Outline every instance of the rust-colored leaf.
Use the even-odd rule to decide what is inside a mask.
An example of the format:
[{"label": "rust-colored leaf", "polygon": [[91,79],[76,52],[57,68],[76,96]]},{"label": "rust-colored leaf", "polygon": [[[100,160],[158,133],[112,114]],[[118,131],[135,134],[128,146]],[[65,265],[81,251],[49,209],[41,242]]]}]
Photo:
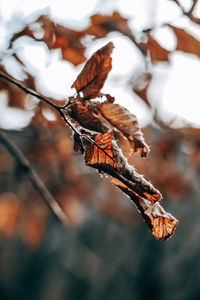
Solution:
[{"label": "rust-colored leaf", "polygon": [[143,198],[138,195],[132,190],[130,189],[120,181],[114,178],[111,182],[129,196],[131,200],[135,203],[139,211],[142,215],[146,223],[152,232],[152,233],[157,239],[161,240],[161,239],[165,240],[169,238],[173,233],[176,225],[177,225],[178,221],[170,214],[166,212],[163,208],[158,202],[152,203]]},{"label": "rust-colored leaf", "polygon": [[85,157],[86,165],[92,166],[93,167],[97,167],[100,165],[107,165],[117,170],[119,170],[119,169],[115,163],[114,160],[113,154],[111,148],[111,144],[112,134],[110,133],[107,133],[103,134],[97,134],[95,137],[95,142],[100,148],[92,144],[87,145],[87,149]]},{"label": "rust-colored leaf", "polygon": [[199,41],[191,35],[184,30],[180,28],[175,27],[171,25],[168,25],[173,31],[175,34],[177,39],[177,43],[176,50],[182,51],[186,53],[190,53],[198,56],[199,58],[200,56],[200,41]]},{"label": "rust-colored leaf", "polygon": [[127,23],[128,20],[122,17],[119,12],[115,11],[112,15],[104,15],[96,14],[91,17],[91,25],[86,29],[86,33],[92,35],[93,35],[97,38],[101,38],[106,36],[109,32],[114,31],[118,31],[124,34],[129,35],[131,34],[131,31]]},{"label": "rust-colored leaf", "polygon": [[167,61],[169,60],[169,56],[170,52],[162,47],[160,45],[151,35],[148,35],[148,39],[146,43],[142,43],[141,46],[145,47],[146,51],[147,49],[147,54],[149,50],[149,53],[152,63],[156,63],[162,61]]},{"label": "rust-colored leaf", "polygon": [[110,56],[113,48],[114,47],[112,42],[110,42],[95,52],[89,60],[88,60],[80,74],[78,76],[74,83],[72,84],[72,88],[76,89],[78,93],[82,92],[84,97],[84,100],[89,99],[91,99],[97,97],[100,91],[103,86],[108,74],[112,67],[111,62],[112,60]]},{"label": "rust-colored leaf", "polygon": [[148,145],[145,142],[141,131],[138,124],[136,117],[132,114],[130,114],[128,110],[125,108],[117,104],[107,103],[106,102],[99,105],[98,106],[99,109],[105,118],[114,126],[123,133],[123,134],[129,141],[131,145],[135,152],[139,153],[142,157],[146,157],[148,153],[149,149]]},{"label": "rust-colored leaf", "polygon": [[56,25],[55,28],[54,32],[55,36],[55,41],[52,46],[52,49],[59,48],[61,48],[62,54],[63,59],[67,60],[76,66],[82,63],[86,60],[86,58],[84,54],[85,48],[81,42],[80,41],[82,34],[81,32],[66,28],[60,25]]},{"label": "rust-colored leaf", "polygon": [[150,73],[144,73],[142,74],[136,78],[136,79],[133,86],[133,91],[142,99],[143,99],[146,104],[147,104],[150,108],[151,106],[148,99],[147,92],[152,79],[152,74]]},{"label": "rust-colored leaf", "polygon": [[14,194],[9,193],[5,193],[0,196],[0,232],[5,236],[9,236],[14,232],[15,228],[18,219],[19,213],[20,215],[21,206],[18,200]]},{"label": "rust-colored leaf", "polygon": [[142,197],[152,202],[158,201],[161,199],[161,195],[158,190],[155,189],[152,184],[147,181],[139,174],[135,170],[133,166],[129,165],[121,150],[119,148],[116,142],[112,138],[112,134],[108,132],[107,133],[94,135],[95,145],[85,141],[86,151],[85,158],[86,164],[92,167],[97,169],[101,172],[106,173],[111,176],[118,179],[128,187]]}]

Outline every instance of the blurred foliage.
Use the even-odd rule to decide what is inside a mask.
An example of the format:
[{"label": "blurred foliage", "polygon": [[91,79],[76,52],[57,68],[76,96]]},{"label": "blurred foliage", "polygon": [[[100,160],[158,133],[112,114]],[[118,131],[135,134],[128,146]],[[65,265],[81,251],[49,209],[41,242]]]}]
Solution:
[{"label": "blurred foliage", "polygon": [[[86,48],[83,41],[86,36],[91,36],[95,39],[101,39],[111,32],[116,31],[130,39],[142,55],[147,66],[147,71],[139,75],[134,81],[130,80],[133,90],[148,106],[154,116],[154,122],[144,129],[146,139],[152,148],[148,158],[144,160],[135,155],[129,157],[129,163],[134,165],[136,169],[155,185],[164,195],[164,205],[171,209],[181,220],[174,237],[166,244],[160,244],[149,235],[136,211],[121,192],[113,188],[104,178],[100,178],[96,172],[84,166],[78,153],[74,153],[71,132],[53,110],[42,103],[35,103],[34,115],[27,127],[20,131],[7,131],[8,136],[16,143],[30,161],[69,219],[70,225],[65,229],[55,223],[46,206],[28,180],[20,167],[0,144],[0,262],[1,266],[0,277],[0,299],[6,299],[67,299],[144,299],[148,297],[154,299],[199,299],[200,293],[198,284],[199,274],[199,219],[200,207],[199,203],[200,155],[200,128],[194,128],[187,124],[182,128],[175,129],[172,124],[166,122],[152,109],[151,99],[146,95],[153,76],[153,66],[157,63],[170,62],[170,52],[162,47],[151,34],[153,28],[133,34],[128,25],[128,20],[115,11],[110,15],[97,14],[91,17],[91,24],[79,31],[56,24],[46,15],[38,16],[35,21],[13,34],[6,53],[18,63],[24,75],[23,85],[34,90],[38,90],[35,77],[26,70],[24,62],[15,50],[15,42],[25,35],[39,42],[44,42],[49,49],[61,48],[62,58],[77,66],[86,60],[85,53]],[[7,94],[8,106],[20,108],[26,111],[28,105],[33,99],[11,84],[0,79],[1,94]],[[200,42],[193,36],[180,28],[165,24],[174,31],[177,41],[176,51],[193,54],[199,56]],[[185,16],[198,25],[199,21],[193,14],[194,7],[188,12],[184,11],[179,2],[175,1]],[[11,75],[5,64],[2,59],[0,70],[7,74]],[[38,24],[43,37],[38,38],[33,25]],[[51,100],[62,105],[64,101]]]}]

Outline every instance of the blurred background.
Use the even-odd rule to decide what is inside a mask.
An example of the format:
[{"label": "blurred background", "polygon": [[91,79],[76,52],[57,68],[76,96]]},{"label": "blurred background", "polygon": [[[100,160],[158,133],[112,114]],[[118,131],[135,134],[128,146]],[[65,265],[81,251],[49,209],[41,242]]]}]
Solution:
[{"label": "blurred background", "polygon": [[136,115],[151,151],[146,160],[134,155],[129,162],[163,194],[162,206],[179,220],[174,236],[166,242],[155,240],[134,206],[125,195],[117,190],[94,170],[86,166],[80,153],[73,152],[72,132],[51,108],[11,84],[0,78],[0,129],[21,149],[59,204],[69,220],[69,224],[66,229],[56,221],[38,193],[33,187],[21,168],[7,151],[4,144],[0,144],[0,300],[30,299],[37,300],[62,300],[66,299],[83,300],[113,299],[118,300],[165,299],[200,299],[200,190],[199,186],[200,172],[200,119],[199,115],[200,75],[200,1],[184,0],[88,0],[82,1],[52,0],[34,1],[16,0],[0,1],[0,70],[62,106],[74,93],[71,86],[88,58],[98,49],[110,41],[114,44],[112,68],[102,91],[115,97],[115,101]]}]

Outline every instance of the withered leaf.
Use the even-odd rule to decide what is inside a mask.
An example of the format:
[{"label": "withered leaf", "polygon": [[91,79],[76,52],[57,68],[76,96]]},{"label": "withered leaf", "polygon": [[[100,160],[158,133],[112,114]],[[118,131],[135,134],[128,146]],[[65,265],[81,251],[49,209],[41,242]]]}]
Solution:
[{"label": "withered leaf", "polygon": [[135,203],[139,211],[142,215],[146,223],[152,232],[152,233],[157,239],[162,240],[160,239],[166,240],[173,234],[175,227],[176,226],[178,222],[176,218],[175,218],[170,214],[166,212],[163,208],[158,202],[152,203],[143,198],[138,195],[132,190],[125,185],[120,181],[114,178],[111,182],[129,196],[131,200]]},{"label": "withered leaf", "polygon": [[123,18],[120,14],[120,13],[116,11],[111,15],[104,15],[96,14],[92,16],[91,17],[91,25],[86,29],[86,33],[92,35],[93,35],[97,38],[101,38],[106,36],[109,32],[114,31],[118,31],[124,34],[129,35],[131,34],[131,31],[127,23],[127,19]]},{"label": "withered leaf", "polygon": [[146,104],[150,107],[152,107],[151,106],[149,102],[147,94],[148,88],[151,82],[152,78],[152,74],[150,73],[144,73],[142,74],[136,78],[136,79],[133,86],[133,91],[142,99],[143,99]]},{"label": "withered leaf", "polygon": [[199,41],[183,29],[175,27],[171,25],[168,25],[173,31],[175,34],[177,39],[177,43],[176,50],[182,51],[186,53],[190,53],[198,56],[199,58],[200,56],[200,41]]},{"label": "withered leaf", "polygon": [[84,62],[87,58],[84,56],[85,46],[81,43],[80,39],[84,36],[84,32],[80,31],[73,30],[57,24],[52,21],[47,15],[43,15],[33,22],[33,24],[39,23],[43,31],[43,35],[41,39],[38,39],[34,33],[34,31],[28,26],[24,27],[21,31],[16,33],[12,38],[10,46],[12,46],[12,43],[18,38],[25,35],[33,38],[38,41],[44,41],[47,45],[49,49],[53,49],[60,48],[62,52],[62,56],[64,60],[66,60],[70,62],[76,66]]},{"label": "withered leaf", "polygon": [[148,39],[146,43],[141,43],[141,46],[145,47],[146,51],[147,49],[147,54],[149,50],[149,52],[150,58],[152,63],[154,64],[161,61],[167,61],[169,60],[169,56],[170,52],[162,47],[160,45],[151,35],[148,35]]},{"label": "withered leaf", "polygon": [[86,149],[85,160],[87,165],[97,169],[101,172],[107,173],[109,175],[120,180],[124,184],[135,192],[149,201],[153,202],[157,201],[161,199],[161,195],[158,190],[155,189],[152,184],[147,181],[139,174],[135,170],[133,166],[129,165],[126,159],[114,140],[112,140],[112,133],[106,133],[104,134],[99,134],[92,136],[94,138],[95,144],[85,143]]},{"label": "withered leaf", "polygon": [[119,171],[119,169],[115,163],[113,158],[113,154],[111,148],[111,144],[112,134],[110,133],[107,133],[103,134],[97,134],[95,137],[95,142],[100,148],[92,144],[89,144],[86,149],[86,153],[85,158],[86,165],[92,166],[98,168],[99,165],[107,165]]},{"label": "withered leaf", "polygon": [[91,99],[97,97],[100,91],[103,86],[108,74],[112,67],[111,62],[112,60],[110,56],[113,48],[114,48],[114,46],[112,42],[110,42],[95,52],[89,60],[88,60],[80,74],[78,76],[74,83],[72,84],[72,88],[76,89],[78,93],[82,92],[84,97],[84,100],[89,99]]},{"label": "withered leaf", "polygon": [[149,151],[149,148],[147,144],[146,144],[141,131],[138,124],[136,117],[132,114],[125,108],[117,104],[108,103],[104,102],[106,103],[99,104],[98,107],[104,117],[114,126],[123,133],[123,134],[129,141],[131,145],[134,150],[134,152],[139,153],[142,157],[146,157]]},{"label": "withered leaf", "polygon": [[85,48],[81,42],[80,41],[80,40],[82,36],[82,32],[81,32],[66,28],[60,25],[56,25],[55,28],[54,32],[55,36],[55,41],[52,46],[52,49],[59,48],[61,48],[62,54],[63,59],[64,59],[70,62],[76,66],[82,63],[86,60],[86,58],[84,54]]}]

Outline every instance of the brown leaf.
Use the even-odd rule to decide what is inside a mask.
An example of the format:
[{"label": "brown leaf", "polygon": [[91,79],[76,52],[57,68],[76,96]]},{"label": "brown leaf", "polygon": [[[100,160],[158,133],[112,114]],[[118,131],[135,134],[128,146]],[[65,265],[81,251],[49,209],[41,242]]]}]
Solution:
[{"label": "brown leaf", "polygon": [[199,41],[191,35],[184,30],[180,28],[175,27],[171,25],[168,25],[174,32],[176,36],[177,40],[177,44],[176,49],[177,50],[196,55],[199,57],[200,57],[200,41]]},{"label": "brown leaf", "polygon": [[115,163],[114,164],[113,154],[111,150],[111,144],[112,134],[110,133],[107,133],[103,134],[97,134],[95,137],[95,143],[102,149],[96,148],[98,147],[91,144],[87,146],[85,158],[86,165],[88,165],[96,168],[97,167],[103,165],[107,165],[117,170],[119,170],[119,169]]},{"label": "brown leaf", "polygon": [[145,142],[141,131],[138,124],[136,117],[132,114],[130,114],[128,110],[125,108],[117,104],[108,103],[104,102],[106,103],[99,104],[98,107],[104,117],[114,126],[123,133],[123,134],[129,141],[131,145],[131,146],[134,150],[134,152],[139,153],[142,157],[146,157],[149,151],[149,147],[148,146]]},{"label": "brown leaf", "polygon": [[135,170],[133,166],[129,165],[126,159],[114,140],[112,140],[112,133],[106,133],[104,134],[98,134],[93,136],[96,145],[92,144],[88,142],[85,142],[86,150],[85,158],[86,164],[92,167],[97,169],[101,172],[106,173],[111,176],[118,179],[128,187],[141,196],[145,198],[149,201],[153,202],[157,201],[161,199],[161,194],[147,181],[139,174]]},{"label": "brown leaf", "polygon": [[110,32],[114,31],[118,31],[124,34],[129,35],[131,34],[131,31],[128,26],[127,22],[128,20],[122,17],[119,12],[115,11],[111,16],[107,15],[104,15],[96,14],[91,17],[91,25],[86,29],[86,33],[90,35],[94,35],[96,38],[100,38],[104,37]]},{"label": "brown leaf", "polygon": [[54,32],[55,36],[55,41],[52,46],[52,49],[59,48],[61,48],[62,54],[63,59],[64,59],[70,62],[76,66],[82,63],[86,60],[86,58],[84,54],[85,48],[81,42],[80,41],[82,34],[81,32],[66,28],[60,25],[56,25],[55,28]]},{"label": "brown leaf", "polygon": [[162,47],[160,45],[152,36],[148,35],[148,39],[146,43],[142,43],[141,45],[148,51],[149,51],[150,57],[153,64],[154,64],[161,61],[168,61],[169,59],[169,54],[171,53]]},{"label": "brown leaf", "polygon": [[112,51],[114,47],[112,42],[110,42],[95,52],[89,60],[88,60],[80,74],[78,76],[74,83],[73,83],[71,87],[76,89],[78,93],[82,92],[84,97],[84,100],[89,99],[91,99],[97,97],[100,91],[103,86],[108,74],[112,67],[111,62],[112,60],[110,56]]},{"label": "brown leaf", "polygon": [[111,182],[120,189],[131,198],[131,199],[136,205],[139,211],[142,215],[146,223],[152,232],[152,233],[157,239],[162,240],[160,239],[166,240],[173,234],[176,224],[177,226],[178,221],[170,214],[166,212],[158,202],[152,203],[143,198],[139,196],[132,190],[128,188],[128,187],[118,180],[114,178]]},{"label": "brown leaf", "polygon": [[136,78],[136,79],[133,86],[133,91],[142,99],[143,99],[146,104],[147,104],[150,108],[151,106],[148,99],[147,92],[152,79],[152,74],[150,73],[144,73],[142,74]]}]

